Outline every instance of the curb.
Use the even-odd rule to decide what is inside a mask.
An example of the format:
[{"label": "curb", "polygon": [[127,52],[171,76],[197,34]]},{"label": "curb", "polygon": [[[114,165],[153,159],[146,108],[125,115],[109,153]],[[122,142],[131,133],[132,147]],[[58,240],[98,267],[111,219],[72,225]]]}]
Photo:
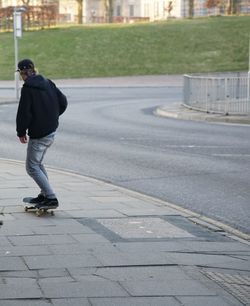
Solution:
[{"label": "curb", "polygon": [[161,106],[157,107],[154,111],[154,114],[158,116],[177,119],[188,120],[201,121],[205,121],[215,123],[223,123],[242,124],[249,125],[250,123],[250,116],[248,115],[240,115],[242,116],[236,115],[225,115],[209,113],[198,111],[191,109],[187,108],[180,103],[176,103],[169,106]]},{"label": "curb", "polygon": [[11,99],[7,100],[9,99],[0,98],[0,105],[12,104],[16,104],[19,103],[15,100]]}]

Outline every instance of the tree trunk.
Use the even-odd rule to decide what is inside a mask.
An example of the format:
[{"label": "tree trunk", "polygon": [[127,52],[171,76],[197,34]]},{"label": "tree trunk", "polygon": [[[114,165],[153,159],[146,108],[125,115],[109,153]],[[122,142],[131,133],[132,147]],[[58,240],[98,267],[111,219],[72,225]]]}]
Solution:
[{"label": "tree trunk", "polygon": [[77,0],[78,4],[78,24],[82,24],[83,22],[83,0]]},{"label": "tree trunk", "polygon": [[113,0],[104,0],[105,14],[105,16],[106,22],[111,23],[113,22]]},{"label": "tree trunk", "polygon": [[194,12],[194,0],[189,0],[189,18],[193,18]]}]

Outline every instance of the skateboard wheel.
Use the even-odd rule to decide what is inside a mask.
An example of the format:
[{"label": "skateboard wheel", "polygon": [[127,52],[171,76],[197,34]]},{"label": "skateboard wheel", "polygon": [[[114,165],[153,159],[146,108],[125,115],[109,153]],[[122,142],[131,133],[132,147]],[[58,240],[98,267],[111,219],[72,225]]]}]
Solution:
[{"label": "skateboard wheel", "polygon": [[40,217],[42,214],[43,213],[39,210],[37,211],[36,212],[37,217]]},{"label": "skateboard wheel", "polygon": [[28,210],[28,207],[26,205],[25,207],[25,212],[29,211]]}]

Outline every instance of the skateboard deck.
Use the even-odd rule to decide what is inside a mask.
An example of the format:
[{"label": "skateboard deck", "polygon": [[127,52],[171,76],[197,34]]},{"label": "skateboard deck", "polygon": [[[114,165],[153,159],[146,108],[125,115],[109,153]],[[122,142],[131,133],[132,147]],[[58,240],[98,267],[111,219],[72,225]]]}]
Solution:
[{"label": "skateboard deck", "polygon": [[56,207],[58,206],[43,206],[38,208],[32,203],[30,203],[30,200],[33,198],[31,197],[27,197],[23,199],[23,202],[27,204],[24,208],[25,210],[25,212],[34,212],[38,217],[42,215],[47,214],[54,215],[54,209],[58,208]]}]

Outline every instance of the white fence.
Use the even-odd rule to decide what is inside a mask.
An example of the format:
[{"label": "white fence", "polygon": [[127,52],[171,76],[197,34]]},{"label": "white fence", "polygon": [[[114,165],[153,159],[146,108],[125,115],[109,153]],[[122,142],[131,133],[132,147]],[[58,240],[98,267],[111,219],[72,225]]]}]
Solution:
[{"label": "white fence", "polygon": [[184,75],[184,85],[183,100],[185,106],[195,109],[208,112],[228,114],[250,114],[250,78],[246,75],[238,74],[234,76],[206,76],[200,76]]}]

